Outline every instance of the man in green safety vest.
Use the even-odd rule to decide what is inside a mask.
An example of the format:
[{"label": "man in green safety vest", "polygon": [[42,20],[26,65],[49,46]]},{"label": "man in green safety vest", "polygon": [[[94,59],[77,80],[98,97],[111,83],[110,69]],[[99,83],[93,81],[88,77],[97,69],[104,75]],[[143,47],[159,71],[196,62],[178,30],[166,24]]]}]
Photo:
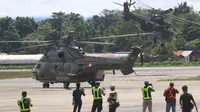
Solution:
[{"label": "man in green safety vest", "polygon": [[109,112],[116,112],[117,107],[119,107],[120,106],[117,92],[115,90],[115,85],[113,84],[111,84],[110,88],[111,92],[107,100],[107,101],[109,104]]},{"label": "man in green safety vest", "polygon": [[97,112],[101,112],[103,109],[102,105],[103,101],[102,94],[105,96],[104,90],[99,87],[100,85],[100,83],[98,82],[96,82],[94,87],[92,88],[93,100],[92,112],[95,112],[97,108]]},{"label": "man in green safety vest", "polygon": [[151,92],[154,92],[155,91],[152,86],[153,85],[148,82],[150,81],[146,81],[144,82],[145,86],[140,89],[142,89],[143,101],[143,112],[146,112],[146,108],[148,107],[149,112],[152,112],[152,99]]},{"label": "man in green safety vest", "polygon": [[27,94],[27,92],[25,91],[22,92],[22,97],[18,99],[17,103],[20,108],[20,112],[31,112],[30,107],[32,107],[31,99],[30,98],[26,98]]}]

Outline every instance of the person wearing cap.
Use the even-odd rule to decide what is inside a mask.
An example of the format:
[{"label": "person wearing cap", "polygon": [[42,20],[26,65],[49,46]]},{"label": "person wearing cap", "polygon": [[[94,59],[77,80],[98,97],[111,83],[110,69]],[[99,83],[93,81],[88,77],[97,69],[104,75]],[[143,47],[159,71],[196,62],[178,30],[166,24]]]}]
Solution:
[{"label": "person wearing cap", "polygon": [[97,109],[97,112],[101,112],[103,109],[103,105],[102,107],[103,100],[102,95],[106,96],[105,95],[104,91],[101,87],[100,89],[100,82],[96,82],[94,87],[92,88],[93,102],[92,108],[91,112],[95,112]]},{"label": "person wearing cap", "polygon": [[182,88],[183,93],[180,97],[179,101],[181,106],[182,112],[192,112],[193,106],[195,106],[196,110],[196,112],[198,112],[198,109],[195,102],[192,94],[188,93],[188,88],[185,84]]},{"label": "person wearing cap", "polygon": [[166,112],[170,112],[170,108],[172,108],[172,112],[175,112],[176,110],[176,94],[180,93],[179,92],[175,87],[174,89],[174,83],[171,82],[169,85],[169,87],[164,91],[163,96],[165,97],[166,105]]},{"label": "person wearing cap", "polygon": [[29,112],[32,110],[29,108],[33,106],[31,102],[31,99],[29,98],[27,98],[27,92],[25,91],[22,92],[22,97],[18,99],[17,103],[20,108],[20,112]]},{"label": "person wearing cap", "polygon": [[76,83],[76,88],[73,92],[73,98],[72,105],[74,105],[73,112],[76,112],[78,106],[78,112],[81,112],[82,102],[81,96],[83,95],[84,97],[85,95],[84,89],[81,89],[80,87],[80,83]]},{"label": "person wearing cap", "polygon": [[143,97],[143,111],[141,112],[146,112],[146,108],[148,107],[149,112],[152,112],[152,99],[151,92],[152,92],[156,91],[154,90],[152,84],[149,83],[149,81],[145,81],[144,84],[145,86],[141,88]]},{"label": "person wearing cap", "polygon": [[120,106],[118,96],[118,94],[115,90],[115,85],[113,84],[111,84],[110,88],[111,92],[107,100],[107,101],[109,104],[109,112],[116,112],[116,108]]}]

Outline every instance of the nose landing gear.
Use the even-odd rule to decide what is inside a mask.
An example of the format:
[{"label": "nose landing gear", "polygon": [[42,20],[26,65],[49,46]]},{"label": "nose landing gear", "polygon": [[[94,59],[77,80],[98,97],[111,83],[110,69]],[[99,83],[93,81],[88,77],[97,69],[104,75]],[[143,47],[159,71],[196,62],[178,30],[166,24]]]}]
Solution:
[{"label": "nose landing gear", "polygon": [[43,88],[49,88],[50,86],[50,84],[48,83],[43,83]]},{"label": "nose landing gear", "polygon": [[66,89],[68,89],[70,84],[69,82],[65,82],[64,84],[63,82],[63,87]]}]

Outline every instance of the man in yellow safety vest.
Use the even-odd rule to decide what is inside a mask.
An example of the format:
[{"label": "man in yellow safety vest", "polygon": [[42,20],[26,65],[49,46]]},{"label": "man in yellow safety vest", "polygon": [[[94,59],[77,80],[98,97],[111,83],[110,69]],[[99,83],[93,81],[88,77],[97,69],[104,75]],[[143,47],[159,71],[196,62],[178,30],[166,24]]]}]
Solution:
[{"label": "man in yellow safety vest", "polygon": [[150,81],[146,81],[144,82],[145,86],[140,89],[142,89],[143,101],[143,111],[141,112],[146,112],[146,108],[148,107],[149,112],[152,112],[152,99],[151,92],[154,92],[155,91],[152,86],[153,85],[148,82]]},{"label": "man in yellow safety vest", "polygon": [[103,109],[102,105],[103,101],[102,94],[105,96],[104,90],[99,87],[100,85],[100,83],[98,82],[96,82],[94,87],[92,88],[93,100],[92,112],[95,112],[97,108],[97,112],[101,112]]},{"label": "man in yellow safety vest", "polygon": [[30,98],[26,98],[27,94],[27,92],[25,91],[22,92],[22,97],[18,99],[17,103],[20,108],[20,112],[29,112],[32,110],[29,108],[33,106],[31,102],[31,99]]}]

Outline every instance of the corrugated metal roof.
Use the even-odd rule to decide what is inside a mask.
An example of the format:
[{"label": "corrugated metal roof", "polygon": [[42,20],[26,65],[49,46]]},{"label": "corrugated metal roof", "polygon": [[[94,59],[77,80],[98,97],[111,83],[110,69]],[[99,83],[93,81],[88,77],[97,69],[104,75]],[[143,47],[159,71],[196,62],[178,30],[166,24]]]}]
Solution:
[{"label": "corrugated metal roof", "polygon": [[190,55],[193,51],[177,51],[173,53],[177,56],[184,56],[185,57]]},{"label": "corrugated metal roof", "polygon": [[185,56],[189,56],[192,52],[193,51],[184,51],[182,54],[182,56],[187,57]]},{"label": "corrugated metal roof", "polygon": [[183,51],[178,51],[173,53],[176,54],[174,55],[178,56],[182,55]]},{"label": "corrugated metal roof", "polygon": [[40,54],[36,55],[0,55],[0,60],[39,60],[43,55],[44,54]]}]

